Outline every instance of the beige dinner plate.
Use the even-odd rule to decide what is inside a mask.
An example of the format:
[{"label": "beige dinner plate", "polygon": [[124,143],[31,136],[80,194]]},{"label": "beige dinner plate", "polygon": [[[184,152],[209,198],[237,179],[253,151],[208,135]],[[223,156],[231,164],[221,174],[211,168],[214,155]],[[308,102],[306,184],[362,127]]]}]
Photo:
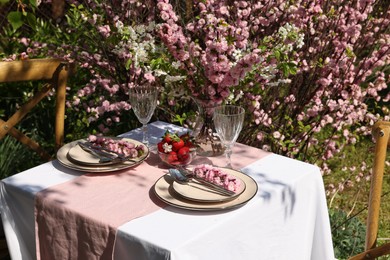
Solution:
[{"label": "beige dinner plate", "polygon": [[240,185],[235,195],[229,196],[225,196],[212,191],[208,188],[201,184],[196,182],[184,183],[179,183],[175,181],[172,183],[172,187],[175,192],[179,195],[189,200],[201,202],[220,202],[232,200],[244,192],[246,186],[245,182],[240,179],[237,175],[239,172],[229,169],[224,168],[223,171],[228,174],[238,179],[240,183]]},{"label": "beige dinner plate", "polygon": [[238,177],[245,183],[245,189],[240,195],[235,198],[231,200],[219,202],[201,202],[190,200],[178,195],[176,191],[173,188],[174,179],[168,174],[166,174],[158,179],[154,186],[154,191],[157,197],[164,202],[172,206],[185,209],[201,211],[209,211],[229,209],[235,208],[241,206],[245,204],[254,197],[257,192],[258,188],[257,183],[249,176],[241,172],[237,172],[236,175]]},{"label": "beige dinner plate", "polygon": [[[71,169],[82,171],[95,173],[104,172],[110,172],[124,169],[132,167],[138,165],[144,161],[148,157],[149,153],[149,150],[146,146],[146,153],[140,157],[134,158],[137,161],[127,161],[119,163],[111,164],[104,163],[95,165],[81,164],[75,163],[69,154],[69,151],[77,151],[75,147],[78,147],[77,142],[86,142],[86,139],[82,139],[80,140],[74,141],[70,143],[66,144],[59,149],[57,153],[57,158],[60,163],[64,166]],[[122,139],[128,142],[132,142],[136,145],[143,145],[142,143],[136,140],[131,139],[127,138],[117,138]]]}]

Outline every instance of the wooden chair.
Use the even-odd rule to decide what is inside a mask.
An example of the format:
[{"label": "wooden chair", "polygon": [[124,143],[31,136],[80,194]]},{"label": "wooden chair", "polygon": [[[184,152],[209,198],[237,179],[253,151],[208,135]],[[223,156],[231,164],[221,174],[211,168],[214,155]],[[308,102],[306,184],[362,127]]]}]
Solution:
[{"label": "wooden chair", "polygon": [[22,143],[28,146],[46,160],[50,160],[51,156],[37,143],[13,127],[22,120],[24,116],[46,96],[47,96],[52,89],[56,89],[55,134],[55,146],[57,150],[63,145],[64,133],[65,102],[66,98],[66,87],[69,71],[69,65],[62,60],[58,59],[32,59],[30,60],[4,62],[0,62],[0,83],[15,82],[38,81],[43,81],[46,83],[29,101],[24,104],[6,121],[0,119],[0,141],[8,134],[12,136]]},{"label": "wooden chair", "polygon": [[368,211],[366,235],[365,251],[350,258],[350,260],[367,259],[374,259],[381,256],[390,255],[390,243],[387,243],[376,248],[379,219],[380,204],[383,178],[384,173],[387,148],[390,147],[390,122],[378,121],[373,128],[373,135],[376,140],[374,162],[370,190]]}]

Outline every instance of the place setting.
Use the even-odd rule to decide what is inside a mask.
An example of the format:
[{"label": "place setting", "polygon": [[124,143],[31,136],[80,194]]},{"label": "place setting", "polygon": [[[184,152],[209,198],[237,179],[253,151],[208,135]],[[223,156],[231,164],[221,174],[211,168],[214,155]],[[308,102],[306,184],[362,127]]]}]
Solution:
[{"label": "place setting", "polygon": [[214,119],[217,132],[221,140],[225,147],[226,163],[224,167],[217,166],[206,163],[191,164],[196,156],[196,146],[193,139],[189,133],[180,135],[167,131],[161,139],[157,146],[160,158],[164,163],[170,167],[167,173],[157,180],[154,186],[154,191],[159,199],[173,206],[193,210],[219,210],[228,209],[240,206],[248,202],[256,194],[258,189],[257,184],[251,177],[239,171],[232,168],[231,161],[231,148],[234,144],[242,128],[242,124],[244,119],[244,111],[242,107],[228,105],[217,107],[214,114]]},{"label": "place setting", "polygon": [[57,159],[62,165],[68,168],[81,171],[96,173],[110,172],[124,169],[141,164],[149,155],[149,150],[147,146],[136,140],[127,138],[113,137],[105,137],[89,136],[88,138],[77,140],[69,143],[60,148],[57,153]]},{"label": "place setting", "polygon": [[142,134],[143,132],[142,142],[129,138],[96,136],[92,135],[85,139],[74,141],[65,145],[58,150],[57,155],[58,161],[64,166],[76,170],[96,173],[100,173],[116,171],[139,165],[148,157],[150,152],[149,147],[147,124],[150,120],[157,104],[158,90],[152,85],[147,84],[145,85],[137,85],[129,90],[129,101],[135,114],[142,126]]},{"label": "place setting", "polygon": [[154,191],[158,198],[168,204],[179,208],[202,211],[230,209],[241,206],[248,202],[257,193],[258,187],[256,182],[248,175],[232,169],[214,166],[206,164],[198,165],[193,168],[186,168],[180,167],[170,168],[167,173],[157,180],[154,186]]}]

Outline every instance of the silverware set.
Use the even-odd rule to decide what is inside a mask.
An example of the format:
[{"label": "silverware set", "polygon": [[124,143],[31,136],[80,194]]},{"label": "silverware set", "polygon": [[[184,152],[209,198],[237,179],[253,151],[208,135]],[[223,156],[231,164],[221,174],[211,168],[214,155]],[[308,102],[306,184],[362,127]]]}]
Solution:
[{"label": "silverware set", "polygon": [[118,163],[126,161],[139,162],[136,160],[132,159],[132,156],[126,156],[120,153],[116,152],[104,147],[98,146],[96,146],[88,142],[78,142],[77,144],[85,151],[93,155],[98,158],[100,163],[109,163],[107,162],[114,163]]},{"label": "silverware set", "polygon": [[208,181],[204,179],[196,177],[196,176],[187,170],[182,167],[177,168],[168,169],[170,174],[178,183],[184,184],[195,183],[198,185],[201,185],[207,188],[212,192],[218,193],[218,194],[226,196],[230,196],[235,195],[235,192],[226,189],[214,183]]}]

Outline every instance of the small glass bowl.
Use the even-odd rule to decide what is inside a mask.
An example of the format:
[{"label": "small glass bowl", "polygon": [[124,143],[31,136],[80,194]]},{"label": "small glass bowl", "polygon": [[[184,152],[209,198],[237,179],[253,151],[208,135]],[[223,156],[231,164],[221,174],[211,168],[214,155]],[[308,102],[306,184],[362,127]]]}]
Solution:
[{"label": "small glass bowl", "polygon": [[159,156],[164,163],[171,166],[185,166],[191,163],[192,161],[196,156],[196,149],[190,149],[189,153],[186,154],[181,156],[176,154],[169,154],[158,151]]}]

